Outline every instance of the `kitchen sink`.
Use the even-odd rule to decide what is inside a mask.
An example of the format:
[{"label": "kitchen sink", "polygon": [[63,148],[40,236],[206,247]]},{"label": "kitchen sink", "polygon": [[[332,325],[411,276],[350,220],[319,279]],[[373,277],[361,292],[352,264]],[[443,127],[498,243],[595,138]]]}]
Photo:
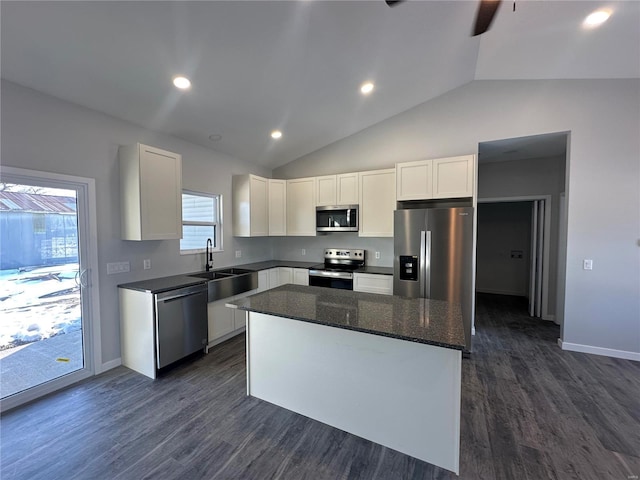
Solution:
[{"label": "kitchen sink", "polygon": [[253,272],[250,270],[241,269],[233,268],[229,268],[227,269],[221,269],[216,271],[216,273],[219,273],[229,275],[237,275],[251,273]]},{"label": "kitchen sink", "polygon": [[212,271],[208,271],[210,272],[205,272],[193,274],[190,274],[189,276],[207,279],[212,280],[214,280],[226,278],[233,276],[236,274],[218,272]]},{"label": "kitchen sink", "polygon": [[208,302],[212,302],[234,296],[258,288],[258,273],[254,271],[234,268],[227,268],[214,271],[193,273],[188,276],[206,279],[207,283]]}]

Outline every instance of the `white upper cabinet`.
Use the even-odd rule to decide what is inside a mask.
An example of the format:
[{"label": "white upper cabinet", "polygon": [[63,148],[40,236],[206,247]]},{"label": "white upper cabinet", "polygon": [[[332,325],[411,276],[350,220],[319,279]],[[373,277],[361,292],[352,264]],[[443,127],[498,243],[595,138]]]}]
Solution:
[{"label": "white upper cabinet", "polygon": [[433,198],[450,198],[469,197],[473,196],[474,190],[475,155],[466,155],[462,156],[440,159],[433,159]]},{"label": "white upper cabinet", "polygon": [[248,237],[265,236],[269,235],[268,198],[268,179],[251,174],[245,175],[233,176],[232,182],[233,210],[233,235],[240,237]]},{"label": "white upper cabinet", "polygon": [[315,212],[316,202],[316,177],[287,180],[287,198],[286,221],[287,235],[292,236],[316,236],[316,216]]},{"label": "white upper cabinet", "polygon": [[316,185],[317,195],[316,206],[331,206],[336,205],[336,175],[316,177]]},{"label": "white upper cabinet", "polygon": [[138,143],[130,146],[122,146],[119,150],[121,205],[121,237],[125,240],[155,240],[178,239],[182,237],[182,178],[181,155]]},{"label": "white upper cabinet", "polygon": [[270,236],[284,236],[287,234],[286,229],[286,180],[270,179],[268,181],[268,196],[269,200],[268,207],[268,230]]},{"label": "white upper cabinet", "polygon": [[475,166],[475,154],[462,156],[438,159],[399,163],[396,165],[397,201],[436,199],[469,197],[473,196],[474,190]]},{"label": "white upper cabinet", "polygon": [[354,205],[359,204],[359,173],[351,173],[316,177],[317,198],[316,203],[317,206]]},{"label": "white upper cabinet", "polygon": [[400,163],[396,165],[396,189],[398,201],[428,199],[432,198],[432,160],[422,160],[419,161]]},{"label": "white upper cabinet", "polygon": [[385,169],[359,173],[360,202],[360,220],[359,237],[393,237],[393,218],[396,205],[396,192],[395,169]]},{"label": "white upper cabinet", "polygon": [[354,205],[359,203],[359,173],[349,173],[336,175],[336,192],[337,196],[336,203],[338,205]]}]

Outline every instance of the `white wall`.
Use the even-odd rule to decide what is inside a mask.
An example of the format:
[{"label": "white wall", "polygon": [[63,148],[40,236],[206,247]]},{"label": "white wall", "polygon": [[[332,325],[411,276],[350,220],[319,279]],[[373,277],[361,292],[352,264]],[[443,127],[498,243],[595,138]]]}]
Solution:
[{"label": "white wall", "polygon": [[[396,162],[477,153],[479,142],[564,131],[570,132],[567,190],[568,237],[563,341],[574,349],[583,348],[593,352],[640,357],[640,181],[640,108],[640,79],[622,80],[498,81],[474,81],[273,171],[274,175],[289,178],[388,167]],[[594,259],[594,270],[581,270],[584,258]]]},{"label": "white wall", "polygon": [[[237,239],[232,236],[231,221],[231,175],[249,173],[270,176],[270,171],[172,137],[147,131],[132,124],[48,96],[3,80],[2,84],[1,125],[2,165],[94,178],[96,182],[100,297],[100,312],[103,364],[120,358],[119,319],[117,289],[118,284],[150,278],[204,270],[204,255],[179,255],[179,241],[153,241],[137,242],[120,240],[119,190],[117,152],[120,145],[139,142],[183,154],[183,188],[191,190],[222,194],[224,205],[223,219],[225,223],[223,244],[225,251],[214,254],[214,265],[220,266],[272,259],[271,239]],[[106,262],[130,261],[132,272],[116,275],[106,275]],[[152,259],[152,270],[144,271],[141,262],[146,258]],[[242,258],[238,261],[234,256],[235,250],[242,250]]]}]

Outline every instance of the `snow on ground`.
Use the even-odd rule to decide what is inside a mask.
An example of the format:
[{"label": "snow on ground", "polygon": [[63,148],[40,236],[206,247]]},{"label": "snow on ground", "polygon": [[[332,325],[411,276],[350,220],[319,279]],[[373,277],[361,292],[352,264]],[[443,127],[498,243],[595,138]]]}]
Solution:
[{"label": "snow on ground", "polygon": [[33,269],[28,271],[6,270],[0,273],[0,351],[51,337],[57,335],[81,329],[81,314],[79,290],[75,278],[78,268],[77,264]]}]

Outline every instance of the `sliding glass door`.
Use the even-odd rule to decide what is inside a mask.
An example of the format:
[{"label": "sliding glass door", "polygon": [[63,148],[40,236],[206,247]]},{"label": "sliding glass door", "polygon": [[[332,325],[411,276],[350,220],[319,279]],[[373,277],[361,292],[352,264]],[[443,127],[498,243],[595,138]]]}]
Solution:
[{"label": "sliding glass door", "polygon": [[94,371],[90,256],[88,237],[90,217],[89,184],[82,179],[3,168],[0,189],[0,397],[3,410],[45,394],[91,375]]}]

